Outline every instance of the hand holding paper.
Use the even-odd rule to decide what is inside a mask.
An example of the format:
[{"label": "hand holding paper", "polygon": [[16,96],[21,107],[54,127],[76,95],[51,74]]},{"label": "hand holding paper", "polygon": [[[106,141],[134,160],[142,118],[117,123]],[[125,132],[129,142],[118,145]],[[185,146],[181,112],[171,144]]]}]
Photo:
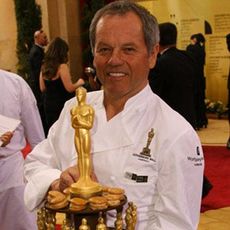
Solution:
[{"label": "hand holding paper", "polygon": [[4,146],[9,143],[10,140],[13,134],[12,132],[15,130],[20,123],[20,120],[15,119],[4,116],[0,114],[0,145],[1,147],[3,143],[4,145]]},{"label": "hand holding paper", "polygon": [[9,144],[11,139],[13,135],[13,134],[14,133],[9,131],[5,133],[1,136],[0,137],[0,146],[3,147],[4,147],[8,144]]}]

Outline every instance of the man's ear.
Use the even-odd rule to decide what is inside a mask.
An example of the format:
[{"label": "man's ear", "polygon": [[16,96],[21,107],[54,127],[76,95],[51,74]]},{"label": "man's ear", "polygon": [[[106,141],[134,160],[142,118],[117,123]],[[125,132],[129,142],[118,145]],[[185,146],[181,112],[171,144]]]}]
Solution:
[{"label": "man's ear", "polygon": [[149,67],[150,69],[154,67],[156,63],[158,52],[159,54],[159,44],[156,44],[153,48],[150,54],[149,59]]}]

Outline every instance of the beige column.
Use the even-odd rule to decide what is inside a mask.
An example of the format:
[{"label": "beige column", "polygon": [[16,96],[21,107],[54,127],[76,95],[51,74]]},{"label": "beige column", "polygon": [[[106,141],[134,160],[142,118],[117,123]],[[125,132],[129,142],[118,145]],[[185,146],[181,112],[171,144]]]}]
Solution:
[{"label": "beige column", "polygon": [[[80,25],[80,8],[79,1],[73,0],[37,0],[38,3],[41,4],[42,10],[42,14],[44,30],[49,34],[50,41],[57,36],[59,36],[67,41],[69,45],[69,61],[71,73],[73,77],[73,82],[77,79],[82,76],[82,59]],[[44,27],[47,26],[47,29]]]}]

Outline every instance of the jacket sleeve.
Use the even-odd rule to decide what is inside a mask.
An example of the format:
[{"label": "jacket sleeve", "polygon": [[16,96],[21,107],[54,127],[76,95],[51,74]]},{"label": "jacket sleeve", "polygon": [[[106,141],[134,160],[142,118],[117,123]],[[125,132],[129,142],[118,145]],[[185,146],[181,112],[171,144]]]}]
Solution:
[{"label": "jacket sleeve", "polygon": [[27,140],[31,146],[33,148],[45,138],[44,132],[40,116],[37,105],[36,104],[36,100],[28,84],[25,83],[23,79],[19,82],[22,84],[17,87],[21,87],[20,93],[21,91],[20,99],[21,107],[20,117],[24,128],[25,134],[25,136]]},{"label": "jacket sleeve", "polygon": [[159,171],[159,176],[157,184],[157,189],[159,196],[155,205],[155,211],[157,219],[155,229],[162,230],[170,230],[174,229],[181,230],[197,230],[200,215],[200,211],[202,188],[203,174],[204,164],[202,148],[199,139],[194,130],[187,131],[176,140],[174,142],[171,146],[165,146],[165,151],[162,155]]}]

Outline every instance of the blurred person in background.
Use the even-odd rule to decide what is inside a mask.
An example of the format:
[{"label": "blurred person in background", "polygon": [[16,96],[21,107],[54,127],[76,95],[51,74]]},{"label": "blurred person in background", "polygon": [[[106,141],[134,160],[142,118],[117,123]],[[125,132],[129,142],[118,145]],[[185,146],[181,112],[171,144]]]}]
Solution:
[{"label": "blurred person in background", "polygon": [[45,54],[41,69],[40,76],[40,89],[43,94],[43,101],[46,120],[47,125],[49,130],[52,125],[58,118],[61,111],[66,101],[71,98],[75,95],[74,93],[77,88],[85,83],[83,79],[79,78],[74,84],[72,81],[71,75],[68,64],[68,55],[69,47],[66,41],[59,37],[57,37],[51,41]]},{"label": "blurred person in background", "polygon": [[39,111],[42,121],[43,127],[46,134],[48,131],[45,117],[43,103],[42,99],[42,95],[39,86],[39,78],[42,61],[44,57],[44,47],[48,45],[48,41],[46,33],[42,30],[36,30],[34,34],[34,43],[29,53],[29,64],[30,68],[29,81],[31,88],[36,99]]},{"label": "blurred person in background", "polygon": [[177,41],[177,28],[173,23],[167,22],[159,24],[160,36],[160,41],[159,54],[157,60],[156,66],[150,70],[149,77],[149,83],[154,93],[161,97],[168,105],[184,117],[194,128],[196,127],[195,104],[195,73],[193,63],[191,58],[185,51],[177,49],[176,45]]}]

